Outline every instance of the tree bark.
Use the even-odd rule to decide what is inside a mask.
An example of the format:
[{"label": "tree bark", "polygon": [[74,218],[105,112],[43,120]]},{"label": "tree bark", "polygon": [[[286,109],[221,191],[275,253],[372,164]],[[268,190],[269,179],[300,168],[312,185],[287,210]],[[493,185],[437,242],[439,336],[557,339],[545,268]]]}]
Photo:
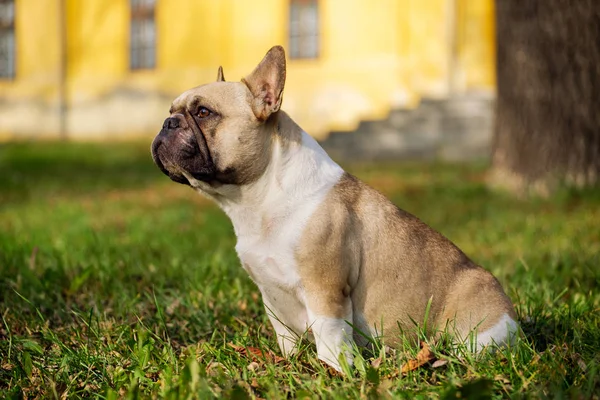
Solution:
[{"label": "tree bark", "polygon": [[492,183],[520,193],[532,191],[543,195],[548,194],[559,185],[564,184],[582,187],[600,184],[600,0],[496,0],[497,66],[497,110],[492,162]]}]

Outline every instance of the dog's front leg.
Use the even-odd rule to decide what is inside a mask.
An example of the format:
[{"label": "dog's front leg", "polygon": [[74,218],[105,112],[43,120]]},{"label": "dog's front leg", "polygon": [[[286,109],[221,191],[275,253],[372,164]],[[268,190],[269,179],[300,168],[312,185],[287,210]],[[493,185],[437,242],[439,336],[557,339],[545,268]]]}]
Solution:
[{"label": "dog's front leg", "polygon": [[268,297],[263,295],[263,301],[267,314],[276,334],[279,347],[284,357],[288,357],[296,353],[297,349],[296,345],[298,341],[299,337],[295,332],[282,321],[282,314],[278,312],[275,306],[269,301]]},{"label": "dog's front leg", "polygon": [[342,371],[340,360],[340,356],[344,356],[349,365],[354,364],[351,352],[353,341],[353,334],[351,325],[352,321],[352,305],[350,297],[343,295],[340,290],[340,293],[306,293],[307,305],[307,311],[310,328],[314,336],[319,359],[323,361],[338,371]]}]

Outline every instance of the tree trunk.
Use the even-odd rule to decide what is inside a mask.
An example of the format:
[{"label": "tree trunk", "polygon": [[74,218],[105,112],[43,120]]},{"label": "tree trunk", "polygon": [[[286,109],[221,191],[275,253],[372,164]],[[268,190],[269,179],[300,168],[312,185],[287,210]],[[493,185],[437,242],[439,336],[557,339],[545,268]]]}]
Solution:
[{"label": "tree trunk", "polygon": [[545,196],[560,184],[574,185],[578,187],[590,186],[600,183],[600,0],[496,0],[497,58],[497,106],[495,138],[493,148],[492,183],[520,193],[532,191]]}]

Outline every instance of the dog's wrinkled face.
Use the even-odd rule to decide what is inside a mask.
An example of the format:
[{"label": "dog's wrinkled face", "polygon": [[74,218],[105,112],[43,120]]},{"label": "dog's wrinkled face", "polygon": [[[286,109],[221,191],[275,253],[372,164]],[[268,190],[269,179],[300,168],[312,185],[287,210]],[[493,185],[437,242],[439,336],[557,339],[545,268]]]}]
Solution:
[{"label": "dog's wrinkled face", "polygon": [[217,81],[187,91],[180,95],[172,104],[169,117],[165,120],[161,130],[154,140],[152,146],[152,154],[154,161],[161,170],[175,182],[191,185],[190,178],[211,186],[226,184],[241,185],[251,182],[261,176],[268,164],[273,127],[269,120],[270,115],[279,110],[285,76],[285,57],[281,48],[272,48],[255,71],[241,82],[225,82],[220,68]]},{"label": "dog's wrinkled face", "polygon": [[250,178],[242,166],[248,165],[248,161],[261,156],[261,151],[267,144],[268,136],[263,133],[259,122],[254,116],[248,100],[250,94],[246,86],[240,83],[216,82],[186,91],[173,102],[170,112],[170,117],[166,119],[160,132],[153,142],[152,151],[155,162],[161,170],[173,180],[180,183],[189,184],[188,179],[184,176],[183,171],[200,181],[208,183],[214,182],[240,184]]}]

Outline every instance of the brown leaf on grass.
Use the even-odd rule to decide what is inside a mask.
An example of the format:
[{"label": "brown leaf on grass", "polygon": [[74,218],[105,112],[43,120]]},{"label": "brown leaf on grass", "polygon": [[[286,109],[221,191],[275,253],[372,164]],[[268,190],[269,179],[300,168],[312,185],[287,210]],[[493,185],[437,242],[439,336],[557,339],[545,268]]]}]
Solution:
[{"label": "brown leaf on grass", "polygon": [[260,364],[254,361],[252,361],[249,365],[248,363],[247,369],[250,371],[256,371],[259,367],[260,369]]},{"label": "brown leaf on grass", "polygon": [[439,359],[432,363],[432,368],[438,368],[443,366],[447,364],[448,362],[448,360],[445,360]]},{"label": "brown leaf on grass", "polygon": [[435,356],[431,352],[427,343],[421,341],[421,349],[418,353],[416,359],[411,359],[401,367],[401,373],[405,374],[418,368],[422,366],[435,359]]},{"label": "brown leaf on grass", "polygon": [[208,376],[214,377],[218,376],[226,371],[226,367],[221,363],[217,362],[210,362],[206,367],[205,371]]},{"label": "brown leaf on grass", "polygon": [[378,369],[380,366],[382,362],[382,358],[380,355],[379,357],[373,360],[372,359],[371,365],[374,369]]},{"label": "brown leaf on grass", "polygon": [[258,348],[249,346],[247,347],[236,345],[230,342],[228,345],[241,355],[245,357],[250,357],[254,361],[266,361],[271,362],[277,364],[286,360],[282,357],[278,356],[270,351],[264,351]]}]

